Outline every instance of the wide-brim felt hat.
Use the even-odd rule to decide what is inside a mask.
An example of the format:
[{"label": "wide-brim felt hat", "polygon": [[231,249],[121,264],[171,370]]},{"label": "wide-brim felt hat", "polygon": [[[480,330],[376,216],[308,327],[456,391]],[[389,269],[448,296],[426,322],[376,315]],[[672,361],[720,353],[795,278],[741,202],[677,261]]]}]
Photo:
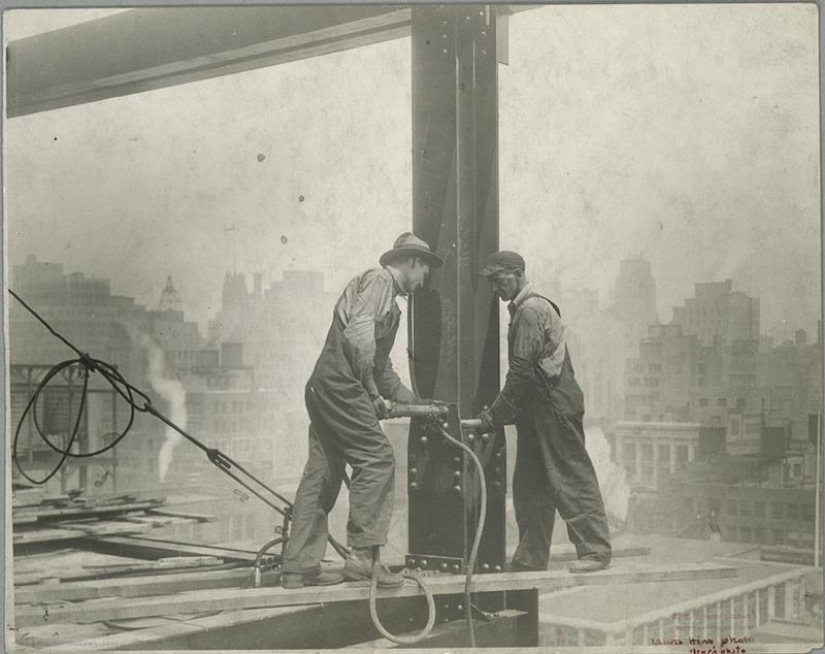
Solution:
[{"label": "wide-brim felt hat", "polygon": [[410,232],[406,232],[397,238],[392,249],[384,253],[379,260],[380,264],[384,266],[390,263],[397,258],[407,256],[417,256],[423,258],[432,268],[440,268],[443,264],[443,259],[433,252],[427,243]]}]

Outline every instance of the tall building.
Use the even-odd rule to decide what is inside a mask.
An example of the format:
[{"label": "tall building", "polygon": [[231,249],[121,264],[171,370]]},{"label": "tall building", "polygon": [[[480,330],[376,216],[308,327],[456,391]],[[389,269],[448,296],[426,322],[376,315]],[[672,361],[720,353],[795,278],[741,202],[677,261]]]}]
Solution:
[{"label": "tall building", "polygon": [[712,346],[715,337],[721,337],[726,344],[747,340],[760,341],[760,299],[750,297],[743,292],[732,290],[732,281],[728,279],[723,282],[695,283],[695,297],[686,299],[683,306],[674,308],[674,323],[682,326],[685,334],[696,335],[704,346]]},{"label": "tall building", "polygon": [[651,262],[639,257],[621,261],[619,274],[616,280],[613,297],[614,302],[613,309],[614,315],[637,335],[634,343],[645,334],[647,326],[659,322],[657,304],[656,282],[652,273]]}]

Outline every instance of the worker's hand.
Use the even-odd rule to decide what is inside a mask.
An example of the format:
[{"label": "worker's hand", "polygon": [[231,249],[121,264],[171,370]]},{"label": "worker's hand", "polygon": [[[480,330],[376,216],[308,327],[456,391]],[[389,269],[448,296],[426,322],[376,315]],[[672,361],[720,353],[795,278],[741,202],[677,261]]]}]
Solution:
[{"label": "worker's hand", "polygon": [[495,431],[496,427],[495,422],[492,415],[489,411],[485,409],[478,414],[477,419],[481,420],[482,429],[482,433],[491,433]]},{"label": "worker's hand", "polygon": [[389,408],[387,404],[383,398],[379,396],[372,399],[372,404],[377,416],[379,420],[384,420],[389,418]]}]

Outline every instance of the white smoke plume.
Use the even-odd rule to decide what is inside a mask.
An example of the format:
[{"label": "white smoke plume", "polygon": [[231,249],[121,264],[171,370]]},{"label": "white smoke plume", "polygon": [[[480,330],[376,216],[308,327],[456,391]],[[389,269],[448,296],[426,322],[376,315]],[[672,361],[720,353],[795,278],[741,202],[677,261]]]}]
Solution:
[{"label": "white smoke plume", "polygon": [[[148,361],[148,375],[150,385],[155,392],[169,404],[169,419],[184,430],[186,428],[187,414],[185,402],[186,393],[180,381],[168,378],[165,374],[164,369],[165,358],[163,352],[150,337],[141,333],[138,337],[138,342],[147,353]],[[159,478],[162,483],[167,474],[172,461],[173,451],[182,439],[181,435],[171,427],[167,427],[164,440],[159,453]]]},{"label": "white smoke plume", "polygon": [[623,522],[626,520],[630,493],[630,489],[626,481],[626,471],[610,459],[610,445],[600,427],[594,426],[586,429],[586,439],[587,449],[595,468],[605,508],[607,514]]}]

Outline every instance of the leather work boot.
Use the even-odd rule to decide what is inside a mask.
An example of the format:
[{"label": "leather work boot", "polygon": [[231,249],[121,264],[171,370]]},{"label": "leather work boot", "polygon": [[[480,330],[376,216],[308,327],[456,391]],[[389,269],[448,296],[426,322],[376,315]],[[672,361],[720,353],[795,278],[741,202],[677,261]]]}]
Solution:
[{"label": "leather work boot", "polygon": [[[344,576],[349,580],[365,580],[370,581],[372,577],[373,564],[372,560],[366,560],[360,557],[355,556],[346,559],[344,567]],[[378,587],[395,587],[403,585],[404,581],[404,577],[400,574],[391,572],[385,565],[379,564]]]},{"label": "leather work boot", "polygon": [[341,573],[321,571],[317,573],[297,573],[281,572],[281,586],[286,589],[298,589],[310,586],[326,586],[335,585],[343,582],[345,577]]},{"label": "leather work boot", "polygon": [[547,566],[543,567],[527,564],[519,560],[513,560],[505,565],[505,571],[510,572],[540,571],[547,571]]},{"label": "leather work boot", "polygon": [[568,567],[569,571],[573,573],[584,573],[600,571],[607,568],[610,562],[609,560],[587,559],[580,559],[571,563]]}]

